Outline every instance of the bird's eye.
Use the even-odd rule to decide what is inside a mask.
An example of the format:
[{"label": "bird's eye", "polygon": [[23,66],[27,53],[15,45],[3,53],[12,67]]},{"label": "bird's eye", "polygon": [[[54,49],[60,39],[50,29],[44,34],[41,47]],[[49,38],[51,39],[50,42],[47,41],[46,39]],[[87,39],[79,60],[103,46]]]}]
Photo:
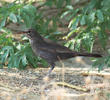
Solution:
[{"label": "bird's eye", "polygon": [[30,31],[29,29],[28,33],[32,32]]}]

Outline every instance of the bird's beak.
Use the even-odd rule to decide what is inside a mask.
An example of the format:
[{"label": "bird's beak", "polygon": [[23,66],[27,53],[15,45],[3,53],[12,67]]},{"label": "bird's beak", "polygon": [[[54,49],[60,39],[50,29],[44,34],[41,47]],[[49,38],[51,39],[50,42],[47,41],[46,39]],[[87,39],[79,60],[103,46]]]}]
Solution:
[{"label": "bird's beak", "polygon": [[26,31],[20,31],[19,34],[23,34],[30,39],[31,37],[28,35],[29,31],[28,30]]},{"label": "bird's beak", "polygon": [[23,33],[28,33],[30,31],[20,31]]},{"label": "bird's beak", "polygon": [[18,34],[24,34],[28,33],[28,31],[19,31]]}]

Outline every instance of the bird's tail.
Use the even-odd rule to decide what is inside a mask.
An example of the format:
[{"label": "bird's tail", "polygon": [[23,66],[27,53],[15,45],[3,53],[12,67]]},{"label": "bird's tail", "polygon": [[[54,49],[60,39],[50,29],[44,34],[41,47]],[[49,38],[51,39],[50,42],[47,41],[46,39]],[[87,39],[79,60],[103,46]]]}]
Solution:
[{"label": "bird's tail", "polygon": [[99,58],[97,57],[102,57],[102,55],[93,53],[77,53],[77,56],[81,56],[90,57],[94,57]]}]

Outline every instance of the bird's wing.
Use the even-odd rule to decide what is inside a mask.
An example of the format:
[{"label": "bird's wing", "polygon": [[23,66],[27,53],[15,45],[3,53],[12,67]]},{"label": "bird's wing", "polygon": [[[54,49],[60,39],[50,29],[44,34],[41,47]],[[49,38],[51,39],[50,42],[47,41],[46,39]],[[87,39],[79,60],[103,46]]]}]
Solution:
[{"label": "bird's wing", "polygon": [[57,52],[53,49],[47,46],[40,46],[36,49],[42,50],[40,51],[47,52],[53,53]]},{"label": "bird's wing", "polygon": [[44,40],[47,45],[47,47],[45,49],[47,48],[48,50],[53,51],[59,53],[73,53],[73,51],[66,47],[52,41],[48,39],[44,39]]}]

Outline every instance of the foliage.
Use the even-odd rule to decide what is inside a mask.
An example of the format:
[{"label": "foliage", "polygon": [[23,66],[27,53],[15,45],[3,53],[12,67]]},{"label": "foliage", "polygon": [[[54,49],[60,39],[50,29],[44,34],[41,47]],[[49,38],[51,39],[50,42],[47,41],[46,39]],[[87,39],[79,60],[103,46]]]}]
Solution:
[{"label": "foliage", "polygon": [[34,56],[30,46],[29,43],[21,44],[19,41],[15,42],[11,36],[11,33],[10,34],[10,36],[7,37],[7,34],[9,34],[8,32],[4,32],[6,33],[2,33],[0,36],[0,41],[1,47],[3,44],[3,46],[0,50],[0,67],[4,67],[2,66],[7,65],[9,69],[10,68],[14,67],[18,68],[23,69],[29,64],[33,66],[33,67],[37,67],[38,65],[37,61],[38,62],[42,60],[38,58],[35,57],[37,56]]},{"label": "foliage", "polygon": [[[35,8],[31,3],[24,4],[26,3],[21,3],[21,2],[17,0],[11,3],[7,4],[4,6],[0,8],[0,19],[1,21],[0,26],[0,30],[6,31],[1,33],[3,34],[0,34],[0,41],[1,45],[0,56],[0,64],[2,68],[4,64],[5,65],[8,65],[9,69],[11,67],[24,68],[28,65],[32,65],[33,67],[37,67],[39,62],[43,63],[43,65],[47,65],[47,63],[43,60],[34,56],[30,46],[29,43],[28,43],[25,41],[23,41],[27,43],[22,44],[21,42],[13,40],[15,39],[11,37],[6,37],[10,34],[2,27],[4,27],[9,23],[11,22],[23,25],[23,29],[34,27],[37,27],[38,31],[39,31],[45,35],[48,37],[52,37],[52,36],[48,34],[46,35],[46,33],[53,32],[57,29],[56,28],[52,28],[55,26],[56,20],[55,18],[49,19],[43,18],[42,14],[37,12],[36,6]],[[53,27],[48,27],[50,21],[53,21]],[[10,33],[11,35],[11,30]]]},{"label": "foliage", "polygon": [[91,2],[83,7],[81,8],[76,8],[76,9],[72,6],[70,5],[65,7],[68,9],[62,14],[61,18],[65,17],[66,20],[70,20],[70,22],[68,26],[68,27],[70,30],[69,34],[65,37],[68,38],[72,35],[76,33],[78,33],[75,39],[75,41],[76,45],[79,45],[79,40],[80,42],[80,46],[76,46],[77,47],[79,47],[75,49],[79,49],[82,44],[83,44],[83,47],[89,51],[87,52],[92,52],[92,50],[93,46],[90,46],[94,44],[96,38],[98,37],[98,39],[100,42],[103,48],[107,47],[106,46],[107,40],[108,38],[107,37],[106,30],[110,30],[110,25],[109,25],[110,20],[109,17],[110,19],[110,14],[108,13],[110,9],[110,7],[106,4],[110,2],[109,0],[107,0],[105,3],[105,0],[91,0]]},{"label": "foliage", "polygon": [[[110,14],[108,13],[110,10],[110,5],[109,7],[110,0],[91,0],[88,4],[84,6],[79,8],[75,8],[71,5],[67,5],[66,7],[66,11],[62,14],[61,18],[63,18],[67,20],[68,21],[70,21],[68,27],[70,30],[70,31],[65,38],[67,39],[73,35],[73,34],[77,34],[76,35],[75,39],[69,40],[66,45],[71,48],[76,50],[79,51],[81,47],[85,48],[88,52],[92,52],[93,48],[93,46],[96,40],[100,43],[103,49],[106,49],[107,39],[108,41],[107,31],[110,31]],[[106,65],[109,66],[110,58],[109,56],[99,59],[97,59],[94,65],[98,65],[98,68],[101,69],[102,69],[102,67]]]},{"label": "foliage", "polygon": [[[109,15],[110,8],[109,3],[110,5],[110,0],[92,0],[88,3],[79,7],[75,7],[75,4],[74,7],[71,1],[73,0],[53,0],[55,1],[50,0],[46,0],[46,2],[41,1],[41,5],[38,7],[33,6],[33,2],[21,2],[21,0],[17,0],[13,2],[5,4],[1,7],[0,8],[0,30],[4,30],[5,31],[0,34],[0,62],[1,66],[6,65],[10,68],[11,67],[24,68],[29,64],[33,66],[33,67],[37,67],[38,66],[38,62],[42,62],[45,66],[46,62],[45,61],[40,59],[33,56],[33,53],[28,42],[23,37],[22,40],[23,42],[16,40],[12,37],[12,32],[6,29],[7,24],[12,23],[19,24],[21,25],[23,30],[26,29],[33,27],[33,28],[37,28],[37,32],[38,31],[47,38],[51,38],[51,39],[55,40],[56,36],[58,36],[62,33],[57,30],[59,24],[62,24],[60,20],[62,19],[67,21],[69,24],[68,26],[69,30],[68,35],[64,36],[68,41],[65,45],[71,49],[76,49],[74,50],[79,51],[81,47],[82,48],[89,52],[92,52],[94,45],[94,44],[97,40],[101,45],[103,49],[106,49],[107,39],[108,41],[107,31],[110,31],[110,13]],[[95,65],[99,66],[99,70],[100,69],[105,65],[109,66],[110,58],[108,55],[107,57],[100,59],[95,60]],[[44,11],[45,7],[49,7],[50,8],[54,7],[58,10],[58,14],[55,16],[49,17],[44,15],[45,9]],[[75,38],[70,40],[69,38],[73,36],[74,34]],[[38,10],[43,7],[44,7],[44,9],[42,10]]]},{"label": "foliage", "polygon": [[110,50],[108,50],[108,56],[98,59],[95,59],[93,65],[93,67],[98,67],[98,68],[99,72],[101,69],[102,71],[104,66],[109,67],[110,67]]}]

